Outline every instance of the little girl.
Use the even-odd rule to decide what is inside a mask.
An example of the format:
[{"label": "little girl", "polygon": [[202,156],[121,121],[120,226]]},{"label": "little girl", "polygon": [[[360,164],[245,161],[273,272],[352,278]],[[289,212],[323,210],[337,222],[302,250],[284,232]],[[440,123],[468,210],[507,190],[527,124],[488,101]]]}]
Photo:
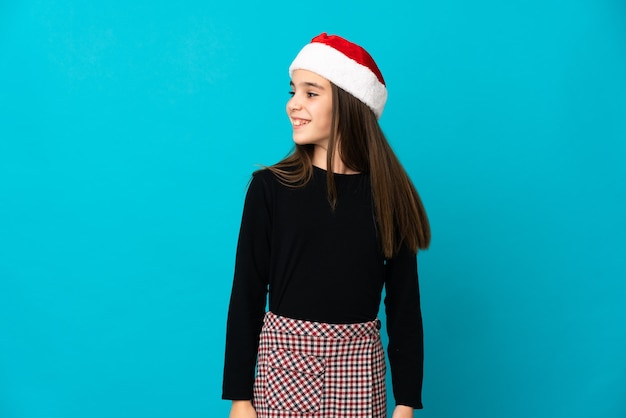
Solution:
[{"label": "little girl", "polygon": [[[415,188],[388,143],[378,123],[388,95],[384,79],[374,60],[363,48],[340,37],[322,33],[303,48],[289,67],[291,91],[286,110],[293,129],[294,151],[281,162],[254,173],[246,197],[237,249],[233,286],[228,316],[223,391],[222,398],[232,400],[231,418],[316,417],[333,418],[386,417],[385,358],[379,335],[380,323],[377,318],[383,286],[385,290],[386,323],[389,338],[388,353],[395,401],[394,418],[412,417],[414,408],[422,408],[423,338],[417,270],[416,252],[429,246],[430,230],[427,216]],[[269,311],[265,309],[269,292]]]}]

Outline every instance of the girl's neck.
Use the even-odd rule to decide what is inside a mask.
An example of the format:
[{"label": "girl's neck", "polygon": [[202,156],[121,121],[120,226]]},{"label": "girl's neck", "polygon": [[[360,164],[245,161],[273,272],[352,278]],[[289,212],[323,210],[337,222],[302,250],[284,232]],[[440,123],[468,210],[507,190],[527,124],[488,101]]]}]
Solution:
[{"label": "girl's neck", "polygon": [[[327,150],[319,146],[316,146],[313,153],[312,164],[317,167],[327,171],[329,170],[327,162]],[[333,173],[340,174],[357,174],[359,173],[347,167],[342,160],[339,155],[337,150],[334,155],[331,170]]]}]

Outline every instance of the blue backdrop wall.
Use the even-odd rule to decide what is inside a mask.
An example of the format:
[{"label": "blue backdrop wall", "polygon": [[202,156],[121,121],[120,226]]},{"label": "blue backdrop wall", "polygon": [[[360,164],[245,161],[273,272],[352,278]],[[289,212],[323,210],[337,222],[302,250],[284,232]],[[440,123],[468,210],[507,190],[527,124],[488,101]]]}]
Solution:
[{"label": "blue backdrop wall", "polygon": [[432,248],[419,256],[426,343],[424,409],[415,416],[448,418],[469,417],[626,418],[626,50],[626,4],[617,0],[414,1],[315,3],[113,1],[31,1],[5,1],[0,4],[0,416],[4,418],[226,417],[229,403],[220,400],[224,331],[236,240],[246,183],[256,164],[274,163],[291,149],[290,128],[283,111],[289,88],[287,67],[300,48],[319,32],[337,33],[366,46],[377,60],[388,82],[390,97],[381,124],[424,198],[433,226]]}]

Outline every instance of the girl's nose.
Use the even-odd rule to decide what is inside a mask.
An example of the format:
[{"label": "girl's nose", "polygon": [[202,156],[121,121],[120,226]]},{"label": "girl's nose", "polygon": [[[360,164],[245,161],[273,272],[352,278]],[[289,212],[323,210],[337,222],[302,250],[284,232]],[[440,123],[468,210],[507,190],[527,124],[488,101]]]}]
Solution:
[{"label": "girl's nose", "polygon": [[289,100],[288,107],[290,111],[295,111],[301,109],[301,105],[300,105],[295,97],[293,97]]}]

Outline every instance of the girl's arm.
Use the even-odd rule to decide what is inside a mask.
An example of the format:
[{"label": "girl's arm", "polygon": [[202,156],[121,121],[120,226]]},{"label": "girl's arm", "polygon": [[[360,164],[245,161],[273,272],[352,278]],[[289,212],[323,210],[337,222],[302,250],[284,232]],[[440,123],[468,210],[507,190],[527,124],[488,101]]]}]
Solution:
[{"label": "girl's arm", "polygon": [[389,338],[388,354],[391,372],[393,391],[398,413],[403,413],[404,408],[399,407],[404,406],[417,409],[422,409],[422,401],[421,396],[423,372],[423,332],[417,269],[417,257],[409,248],[403,247],[397,256],[387,261],[385,276],[385,305],[387,321],[387,330]]},{"label": "girl's arm", "polygon": [[270,259],[271,206],[269,196],[269,187],[263,171],[253,177],[246,196],[237,248],[234,277],[228,314],[222,399],[249,400],[253,398],[253,384],[259,337],[265,311]]}]

